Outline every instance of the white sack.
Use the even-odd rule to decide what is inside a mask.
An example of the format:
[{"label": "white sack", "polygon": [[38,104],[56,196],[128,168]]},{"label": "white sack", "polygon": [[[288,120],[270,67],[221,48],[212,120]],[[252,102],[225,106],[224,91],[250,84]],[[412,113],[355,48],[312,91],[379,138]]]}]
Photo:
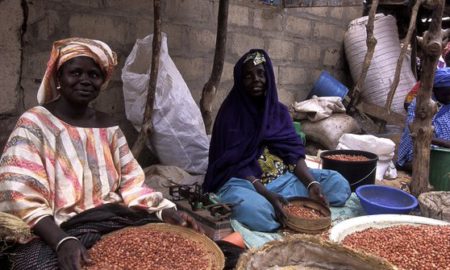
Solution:
[{"label": "white sack", "polygon": [[[208,162],[209,140],[206,133],[200,110],[192,97],[189,89],[168,53],[167,38],[163,32],[162,37],[161,52],[152,121],[154,128],[148,142],[156,153],[161,163],[165,165],[171,165],[179,167],[190,173],[197,174],[205,174]],[[152,34],[142,39],[138,39],[126,60],[122,71],[123,89],[127,119],[133,124],[136,129],[140,130],[143,119],[150,76],[152,53]]]},{"label": "white sack", "polygon": [[392,140],[385,138],[381,138],[371,135],[362,135],[352,134],[346,133],[341,136],[337,145],[336,149],[355,150],[359,150],[371,152],[377,155],[379,159],[377,163],[376,179],[380,180],[384,179],[385,174],[389,175],[389,178],[396,178],[396,170],[394,165],[392,161],[395,151],[395,144]]},{"label": "white sack", "polygon": [[298,120],[307,119],[314,122],[330,117],[332,113],[343,113],[346,111],[345,107],[342,103],[342,98],[333,96],[329,97],[320,97],[314,96],[313,98],[300,102],[295,102],[293,107],[295,112],[294,119],[300,119]]}]

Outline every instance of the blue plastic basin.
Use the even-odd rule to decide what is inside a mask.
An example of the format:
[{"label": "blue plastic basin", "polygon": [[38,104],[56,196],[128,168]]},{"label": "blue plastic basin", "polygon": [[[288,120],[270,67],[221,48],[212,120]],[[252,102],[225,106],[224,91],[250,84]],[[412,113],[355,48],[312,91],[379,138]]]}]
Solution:
[{"label": "blue plastic basin", "polygon": [[366,213],[370,215],[375,214],[406,214],[418,206],[418,201],[415,197],[410,194],[399,189],[386,186],[374,185],[364,185],[358,187],[355,192],[360,200],[362,206]]}]

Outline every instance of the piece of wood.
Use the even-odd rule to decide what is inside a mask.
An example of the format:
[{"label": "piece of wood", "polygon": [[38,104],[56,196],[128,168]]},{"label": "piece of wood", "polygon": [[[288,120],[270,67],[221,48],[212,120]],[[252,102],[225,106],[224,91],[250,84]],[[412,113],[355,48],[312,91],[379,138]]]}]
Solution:
[{"label": "piece of wood", "polygon": [[414,146],[413,152],[414,156],[412,166],[413,170],[411,186],[411,193],[417,196],[422,193],[429,191],[429,178],[430,146],[433,135],[432,122],[432,118],[435,114],[437,110],[437,106],[431,99],[433,85],[434,75],[441,52],[442,48],[442,31],[441,27],[444,4],[444,0],[430,0],[425,2],[427,7],[433,10],[428,31],[425,32],[421,41],[423,53],[421,79],[421,86],[416,98],[416,106],[415,117],[411,127],[411,134],[413,138]]},{"label": "piece of wood", "polygon": [[374,24],[376,12],[378,5],[378,0],[373,0],[371,6],[368,17],[368,21],[366,27],[366,34],[367,36],[366,41],[367,49],[362,68],[361,73],[353,89],[350,94],[351,100],[349,107],[351,108],[355,106],[360,100],[360,95],[361,89],[366,78],[368,70],[370,66],[374,53],[375,48],[377,41],[373,34],[374,28]]},{"label": "piece of wood", "polygon": [[145,109],[143,122],[137,139],[133,145],[131,152],[132,152],[135,158],[138,158],[140,154],[143,149],[148,138],[151,134],[153,129],[152,119],[157,81],[158,76],[161,45],[161,9],[160,0],[154,0],[154,28],[152,46],[152,57],[151,68],[148,92],[147,93],[147,100]]},{"label": "piece of wood", "polygon": [[383,121],[386,123],[402,127],[403,125],[404,127],[405,120],[405,116],[395,112],[389,112],[383,107],[379,106],[366,102],[360,101],[356,106],[357,109],[361,112],[378,119]]},{"label": "piece of wood", "polygon": [[207,134],[211,134],[212,126],[212,109],[213,101],[217,92],[219,86],[224,64],[225,52],[226,48],[227,32],[228,9],[229,5],[229,0],[220,0],[219,4],[218,19],[218,23],[216,39],[216,45],[214,58],[212,71],[210,77],[208,81],[204,86],[200,102],[200,108],[205,126],[206,132]]},{"label": "piece of wood", "polygon": [[392,82],[388,96],[386,100],[385,109],[387,111],[387,115],[391,113],[391,107],[395,93],[399,83],[402,64],[412,37],[412,35],[415,30],[416,21],[419,8],[422,3],[422,0],[416,0],[416,1],[411,12],[410,22],[406,37],[398,59],[394,76],[394,81]]}]

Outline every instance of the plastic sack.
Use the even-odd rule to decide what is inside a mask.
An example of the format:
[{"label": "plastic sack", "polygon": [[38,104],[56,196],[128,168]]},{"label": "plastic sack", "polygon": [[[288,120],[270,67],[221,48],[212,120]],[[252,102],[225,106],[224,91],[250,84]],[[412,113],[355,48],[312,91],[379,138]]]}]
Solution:
[{"label": "plastic sack", "polygon": [[[392,15],[376,14],[374,24],[374,36],[377,40],[373,57],[361,90],[361,96],[362,100],[379,106],[384,107],[392,83],[401,49],[396,20]],[[366,39],[367,35],[366,30],[366,26],[368,19],[368,15],[351,21],[344,37],[345,54],[347,59],[353,80],[357,81],[361,73],[365,56],[367,51]],[[405,115],[405,111],[403,105],[405,97],[417,81],[411,69],[411,60],[407,54],[402,63],[399,83],[396,90],[391,107],[392,111]]]},{"label": "plastic sack", "polygon": [[392,159],[395,153],[395,144],[392,140],[385,138],[381,138],[371,135],[364,135],[350,134],[346,133],[341,136],[337,145],[336,149],[353,150],[359,150],[371,152],[377,155],[379,159],[377,163],[376,178],[378,180],[382,180],[386,174],[391,178],[395,178],[397,174],[395,167],[392,161]]},{"label": "plastic sack", "polygon": [[[165,165],[171,165],[179,167],[192,174],[205,174],[208,162],[209,140],[206,133],[200,110],[192,97],[189,89],[168,53],[167,39],[166,34],[162,33],[161,51],[152,120],[154,129],[147,143],[156,153],[161,163]],[[137,130],[140,130],[144,114],[150,76],[152,53],[152,44],[153,34],[142,39],[138,39],[126,60],[122,71],[123,91],[127,118]]]},{"label": "plastic sack", "polygon": [[334,113],[344,113],[346,110],[342,102],[342,98],[333,96],[329,97],[321,97],[313,96],[313,98],[300,102],[295,102],[293,107],[294,109],[294,114],[293,118],[301,120],[303,119],[307,119],[312,122],[316,122],[323,119],[330,117]]}]

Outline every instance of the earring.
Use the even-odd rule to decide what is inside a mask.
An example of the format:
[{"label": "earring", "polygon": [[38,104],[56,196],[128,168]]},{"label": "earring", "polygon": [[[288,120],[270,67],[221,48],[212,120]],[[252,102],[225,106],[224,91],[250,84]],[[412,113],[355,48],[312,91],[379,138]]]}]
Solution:
[{"label": "earring", "polygon": [[61,88],[60,84],[59,86],[58,84],[56,87],[57,90],[60,90]]}]

